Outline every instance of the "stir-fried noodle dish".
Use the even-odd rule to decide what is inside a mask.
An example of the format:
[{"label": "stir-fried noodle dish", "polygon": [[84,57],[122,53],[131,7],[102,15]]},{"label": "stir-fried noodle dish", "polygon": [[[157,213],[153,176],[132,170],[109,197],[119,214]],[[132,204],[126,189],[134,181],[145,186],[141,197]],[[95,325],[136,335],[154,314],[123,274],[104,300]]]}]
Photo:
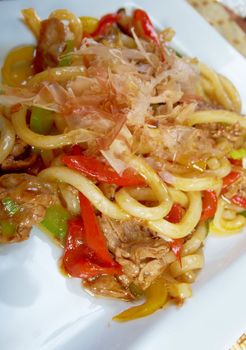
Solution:
[{"label": "stir-fried noodle dish", "polygon": [[112,297],[128,301],[139,300],[142,304],[133,306],[113,318],[118,321],[125,321],[149,315],[169,303],[181,304],[192,294],[191,287],[204,263],[203,248],[209,229],[219,233],[237,233],[246,225],[246,173],[242,163],[246,153],[246,120],[240,113],[241,106],[239,94],[231,82],[195,58],[182,56],[172,48],[173,29],[167,28],[157,33],[148,14],[141,9],[136,9],[128,13],[124,8],[104,16],[99,20],[91,17],[79,17],[67,10],[54,10],[47,19],[41,20],[33,9],[24,9],[22,13],[23,21],[36,38],[36,46],[20,46],[12,49],[6,56],[2,69],[2,82],[0,95],[0,244],[21,242],[29,238],[31,228],[36,225],[64,249],[59,264],[67,276],[80,278],[85,289],[94,295]]}]

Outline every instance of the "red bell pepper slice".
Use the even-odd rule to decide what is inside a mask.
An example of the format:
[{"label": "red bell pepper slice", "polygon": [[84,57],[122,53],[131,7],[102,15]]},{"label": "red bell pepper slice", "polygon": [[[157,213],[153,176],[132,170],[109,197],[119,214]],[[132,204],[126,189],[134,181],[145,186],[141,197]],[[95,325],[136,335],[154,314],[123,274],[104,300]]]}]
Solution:
[{"label": "red bell pepper slice", "polygon": [[85,232],[84,236],[85,238],[85,243],[94,251],[98,258],[107,263],[111,265],[117,264],[116,263],[111,256],[108,249],[105,238],[99,227],[94,209],[92,205],[88,199],[81,193],[79,195],[81,215],[83,221]]},{"label": "red bell pepper slice", "polygon": [[[222,194],[226,192],[228,187],[235,182],[241,177],[241,174],[239,172],[235,172],[233,171],[225,177],[223,179]],[[243,208],[246,208],[246,198],[243,197],[239,195],[235,195],[230,199],[232,203],[239,206]],[[236,164],[234,165],[238,165],[242,166],[242,163],[240,159],[240,164]],[[235,161],[238,162],[238,160]],[[232,163],[234,164],[234,162]]]},{"label": "red bell pepper slice", "polygon": [[112,184],[115,184],[119,186],[141,186],[146,184],[144,179],[139,175],[135,173],[132,169],[126,169],[121,176],[109,165],[95,158],[82,155],[72,156],[67,155],[62,157],[62,162],[70,168],[74,169],[101,182]]},{"label": "red bell pepper slice", "polygon": [[233,165],[242,167],[242,160],[240,159],[234,159],[230,158],[229,160],[232,165],[233,163]]},{"label": "red bell pepper slice", "polygon": [[68,229],[69,235],[67,236],[66,245],[66,249],[73,249],[78,247],[84,244],[85,235],[85,231],[82,219],[79,217],[73,217],[75,218],[71,218],[68,222]]},{"label": "red bell pepper slice", "polygon": [[202,220],[204,221],[214,217],[217,207],[217,197],[215,192],[210,190],[206,190],[208,191],[203,191],[202,206],[202,212],[200,220]]},{"label": "red bell pepper slice", "polygon": [[88,278],[103,274],[108,274],[117,275],[122,273],[121,268],[119,264],[113,261],[114,264],[109,264],[101,260],[92,249],[85,242],[86,235],[84,226],[81,218],[74,218],[68,221],[68,233],[64,256],[63,257],[63,263],[64,269],[68,272],[70,276],[75,277],[87,279]]},{"label": "red bell pepper slice", "polygon": [[234,204],[239,206],[243,208],[246,208],[246,198],[243,197],[239,195],[235,195],[231,198],[231,202]]},{"label": "red bell pepper slice", "polygon": [[168,221],[172,223],[179,223],[181,220],[183,216],[184,212],[184,210],[180,204],[176,203],[174,203],[170,211],[166,217],[164,218]]},{"label": "red bell pepper slice", "polygon": [[82,150],[80,146],[77,144],[73,146],[72,147],[69,153],[69,154],[75,156],[80,155],[82,154]]},{"label": "red bell pepper slice", "polygon": [[179,239],[176,239],[171,242],[170,241],[170,246],[172,251],[175,255],[177,259],[181,266],[181,254],[183,246],[183,242],[184,242],[182,238]]},{"label": "red bell pepper slice", "polygon": [[156,31],[147,13],[144,11],[140,9],[136,9],[133,14],[133,23],[136,28],[138,28],[138,22],[141,26],[141,28],[145,37],[151,39],[159,48],[160,46],[160,44],[158,36]]},{"label": "red bell pepper slice", "polygon": [[106,28],[107,28],[118,21],[119,17],[119,14],[115,13],[111,13],[105,15],[101,18],[95,31],[90,34],[91,37],[103,36],[105,34]]},{"label": "red bell pepper slice", "polygon": [[118,275],[119,271],[114,267],[103,267],[99,265],[88,260],[88,261],[81,258],[81,254],[79,253],[76,255],[75,253],[72,257],[71,254],[68,259],[65,253],[65,258],[64,266],[66,270],[70,276],[79,278],[86,279],[94,277],[105,274],[110,275]]},{"label": "red bell pepper slice", "polygon": [[227,176],[223,178],[222,193],[222,194],[226,192],[227,188],[228,187],[236,181],[236,180],[240,178],[241,174],[238,172],[232,171],[232,172],[227,175]]},{"label": "red bell pepper slice", "polygon": [[[175,224],[180,222],[182,219],[184,212],[184,210],[182,206],[178,203],[174,203],[170,211],[166,217],[164,218],[168,221]],[[171,242],[170,243],[170,247],[172,251],[175,255],[177,259],[181,266],[181,253],[183,245],[183,240],[182,238],[180,239],[176,239]]]}]

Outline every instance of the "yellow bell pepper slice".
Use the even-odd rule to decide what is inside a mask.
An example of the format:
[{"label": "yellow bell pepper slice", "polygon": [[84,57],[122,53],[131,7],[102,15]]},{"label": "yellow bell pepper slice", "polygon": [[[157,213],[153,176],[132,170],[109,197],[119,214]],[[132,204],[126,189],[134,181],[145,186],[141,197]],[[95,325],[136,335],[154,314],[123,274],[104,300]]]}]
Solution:
[{"label": "yellow bell pepper slice", "polygon": [[146,299],[144,303],[140,305],[132,307],[124,311],[113,317],[113,321],[123,322],[130,321],[139,318],[145,317],[153,313],[163,307],[166,303],[168,299],[168,292],[163,278],[159,278],[154,281],[150,287],[148,287],[144,293]]},{"label": "yellow bell pepper slice", "polygon": [[23,85],[27,80],[27,79],[33,75],[33,68],[32,66],[34,55],[35,46],[21,46],[11,50],[8,54],[4,62],[2,69],[2,79],[4,84],[11,86],[17,87]]},{"label": "yellow bell pepper slice", "polygon": [[93,33],[96,29],[99,21],[98,20],[98,19],[91,17],[80,17],[80,21],[82,22],[83,28],[83,32],[87,34],[89,34]]}]

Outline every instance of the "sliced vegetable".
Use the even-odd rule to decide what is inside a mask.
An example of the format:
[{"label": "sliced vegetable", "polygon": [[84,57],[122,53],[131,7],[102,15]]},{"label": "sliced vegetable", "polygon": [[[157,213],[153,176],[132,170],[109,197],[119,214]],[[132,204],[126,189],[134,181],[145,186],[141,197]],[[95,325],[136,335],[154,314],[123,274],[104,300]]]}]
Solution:
[{"label": "sliced vegetable", "polygon": [[101,182],[113,184],[120,186],[138,186],[145,185],[145,180],[141,176],[137,174],[130,168],[125,170],[121,176],[109,165],[95,158],[89,157],[83,155],[73,156],[69,156],[67,155],[62,158],[63,163],[69,167],[69,168],[74,169]]},{"label": "sliced vegetable", "polygon": [[83,28],[83,33],[88,34],[92,34],[97,29],[99,21],[97,18],[91,17],[87,17],[89,16],[83,17],[84,16],[80,17],[80,21],[82,22]]},{"label": "sliced vegetable", "polygon": [[70,152],[71,155],[82,155],[82,151],[80,146],[76,144],[77,145],[73,145]]},{"label": "sliced vegetable", "polygon": [[239,160],[230,158],[229,160],[232,165],[233,163],[233,165],[242,167],[242,160]]},{"label": "sliced vegetable", "polygon": [[184,209],[182,207],[179,203],[174,203],[170,211],[166,217],[164,218],[168,221],[172,223],[178,223],[180,222],[182,218],[184,213]]},{"label": "sliced vegetable", "polygon": [[6,197],[2,199],[2,203],[4,207],[4,208],[7,212],[10,215],[14,215],[20,210],[20,206],[14,201],[9,197]]},{"label": "sliced vegetable", "polygon": [[[66,55],[73,51],[74,49],[74,41],[72,40],[67,40],[66,42],[66,46],[64,51],[63,51],[62,55]],[[67,66],[71,65],[71,57],[67,56],[63,57],[59,62],[59,65],[60,67]]]},{"label": "sliced vegetable", "polygon": [[[223,179],[223,181],[222,194],[226,192],[228,187],[236,181],[241,177],[241,174],[238,172],[231,172],[228,176]],[[235,195],[230,199],[232,203],[239,206],[243,208],[246,208],[246,198],[243,197],[239,195]]]},{"label": "sliced vegetable", "polygon": [[201,220],[205,221],[213,217],[214,217],[217,207],[217,197],[215,192],[210,190],[206,190],[208,191],[203,191],[202,202],[202,209]]},{"label": "sliced vegetable", "polygon": [[52,127],[53,123],[53,112],[39,107],[32,107],[32,109],[30,121],[30,126],[31,130],[39,134],[46,135],[49,133]]},{"label": "sliced vegetable", "polygon": [[4,62],[2,69],[2,73],[3,83],[7,85],[17,87],[23,85],[27,80],[30,77],[34,74],[33,68],[34,52],[35,49],[34,46],[21,46],[16,48],[15,48],[9,52]]},{"label": "sliced vegetable", "polygon": [[48,208],[47,208],[45,217],[40,224],[41,228],[43,227],[49,231],[55,239],[57,239],[63,246],[65,243],[68,226],[68,221],[71,216],[67,210],[63,207],[62,206],[57,204]]},{"label": "sliced vegetable", "polygon": [[232,203],[246,209],[246,198],[243,197],[239,195],[236,195],[232,197],[231,200]]},{"label": "sliced vegetable", "polygon": [[16,231],[16,227],[17,227],[15,223],[11,222],[8,220],[0,220],[0,234],[8,237],[14,235]]},{"label": "sliced vegetable", "polygon": [[241,174],[238,172],[231,171],[233,172],[230,173],[225,177],[223,179],[222,194],[226,192],[227,188],[228,187],[236,181],[241,177]]},{"label": "sliced vegetable", "polygon": [[73,277],[83,278],[85,279],[99,275],[104,274],[116,275],[121,274],[121,269],[120,265],[116,263],[112,266],[106,264],[98,258],[93,250],[85,244],[85,229],[81,218],[74,218],[69,220],[68,227],[68,234],[66,243],[65,252],[63,259],[63,265],[65,270]]},{"label": "sliced vegetable", "polygon": [[241,159],[245,157],[246,157],[246,149],[244,148],[242,148],[237,150],[233,150],[230,152],[230,156],[231,158],[236,160]]},{"label": "sliced vegetable", "polygon": [[163,279],[159,278],[153,282],[151,286],[146,289],[144,293],[146,300],[142,305],[136,306],[130,308],[113,317],[113,320],[120,322],[130,321],[138,318],[145,317],[153,313],[163,307],[166,303],[168,299],[168,293]]},{"label": "sliced vegetable", "polygon": [[120,16],[116,13],[109,13],[111,14],[107,14],[100,19],[98,23],[97,28],[91,33],[90,34],[91,37],[103,36],[108,28],[109,27],[116,23],[119,17]]},{"label": "sliced vegetable", "polygon": [[239,214],[245,217],[246,217],[246,211],[244,211]]},{"label": "sliced vegetable", "polygon": [[87,198],[81,193],[79,195],[81,214],[84,226],[84,235],[85,243],[93,250],[97,257],[106,263],[112,265],[116,264],[109,252],[107,246],[105,238],[99,227],[93,206]]},{"label": "sliced vegetable", "polygon": [[184,241],[183,241],[182,237],[181,239],[176,239],[171,242],[170,241],[170,246],[172,251],[175,255],[181,266],[181,254],[183,246]]},{"label": "sliced vegetable", "polygon": [[104,274],[111,275],[115,275],[119,274],[117,269],[114,267],[103,267],[98,264],[94,263],[89,260],[87,260],[89,255],[91,259],[92,257],[89,249],[85,245],[85,249],[76,249],[76,251],[67,251],[64,256],[63,260],[63,264],[66,271],[72,277],[74,277],[86,279],[98,276]]},{"label": "sliced vegetable", "polygon": [[156,31],[147,13],[141,9],[136,9],[133,14],[133,24],[137,31],[138,30],[140,26],[140,30],[145,39],[149,39],[155,43],[159,48],[160,46],[160,44],[157,32]]}]

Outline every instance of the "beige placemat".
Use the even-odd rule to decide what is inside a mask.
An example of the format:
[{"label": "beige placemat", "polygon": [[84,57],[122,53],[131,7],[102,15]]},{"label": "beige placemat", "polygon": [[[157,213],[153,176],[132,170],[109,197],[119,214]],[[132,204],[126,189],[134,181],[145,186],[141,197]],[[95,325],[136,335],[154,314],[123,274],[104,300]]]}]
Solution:
[{"label": "beige placemat", "polygon": [[[187,0],[207,21],[227,39],[240,53],[246,57],[246,21],[238,18],[224,8],[218,1],[212,0]],[[242,27],[242,28],[238,25],[236,21],[237,19]],[[242,29],[245,28],[245,31]]]}]

